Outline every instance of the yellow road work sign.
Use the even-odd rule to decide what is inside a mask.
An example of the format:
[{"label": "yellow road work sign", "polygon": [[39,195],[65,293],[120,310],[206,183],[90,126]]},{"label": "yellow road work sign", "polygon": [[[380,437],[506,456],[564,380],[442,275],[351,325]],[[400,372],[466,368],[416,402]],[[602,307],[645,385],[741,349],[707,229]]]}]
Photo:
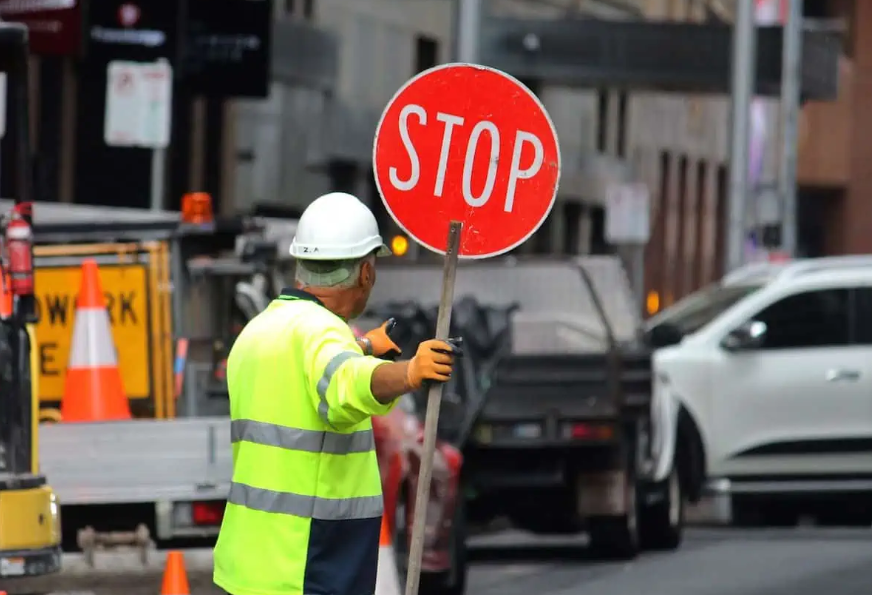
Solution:
[{"label": "yellow road work sign", "polygon": [[[149,323],[146,266],[138,264],[101,265],[99,270],[125,390],[129,398],[148,398],[150,393]],[[35,277],[39,321],[36,327],[37,342],[39,389],[41,401],[59,401],[63,397],[65,372],[69,357],[69,350],[75,316],[76,297],[81,283],[81,269],[77,266],[64,267],[37,267]]]}]

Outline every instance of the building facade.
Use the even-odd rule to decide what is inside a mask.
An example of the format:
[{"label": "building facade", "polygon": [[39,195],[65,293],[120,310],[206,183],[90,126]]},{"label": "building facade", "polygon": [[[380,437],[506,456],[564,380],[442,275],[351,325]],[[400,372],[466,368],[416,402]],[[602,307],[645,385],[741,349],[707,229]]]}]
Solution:
[{"label": "building facade", "polygon": [[[564,170],[557,204],[548,222],[519,253],[581,254],[613,251],[604,238],[605,189],[613,182],[642,181],[648,185],[652,201],[652,236],[646,252],[646,286],[668,303],[722,275],[729,134],[729,99],[724,95],[693,95],[610,88],[576,88],[527,80],[551,113],[560,136]],[[371,181],[371,142],[378,116],[393,92],[415,73],[452,58],[453,3],[442,0],[287,0],[277,3],[277,18],[307,20],[334,35],[338,47],[335,78],[323,86],[301,85],[292,80],[274,82],[269,100],[235,102],[237,164],[231,208],[242,209],[254,202],[281,203],[299,212],[319,193],[333,189],[355,191],[377,209],[381,206]],[[844,41],[837,101],[803,105],[799,140],[799,250],[806,256],[872,251],[872,235],[866,231],[867,187],[872,185],[872,169],[866,165],[872,117],[859,107],[868,101],[872,71],[872,3],[847,0],[805,1],[807,17],[842,25]],[[729,21],[734,3],[698,0],[490,0],[487,15],[557,20],[568,14],[607,19],[645,19],[701,22],[714,19]],[[753,117],[755,195],[749,202],[748,233],[779,221],[781,204],[773,191],[779,154],[777,99],[756,100]],[[761,257],[760,247],[749,240],[748,259]],[[382,212],[383,225],[392,228]]]}]

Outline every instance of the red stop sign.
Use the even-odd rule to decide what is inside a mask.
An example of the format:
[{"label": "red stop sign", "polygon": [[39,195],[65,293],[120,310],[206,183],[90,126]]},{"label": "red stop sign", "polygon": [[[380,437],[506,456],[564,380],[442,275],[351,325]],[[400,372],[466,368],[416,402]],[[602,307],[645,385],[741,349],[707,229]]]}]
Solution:
[{"label": "red stop sign", "polygon": [[556,131],[546,110],[533,93],[513,77],[494,69],[468,64],[447,64],[425,71],[407,82],[387,105],[376,130],[374,146],[374,171],[377,187],[388,210],[399,226],[420,244],[436,252],[445,253],[449,221],[463,221],[460,258],[485,258],[507,252],[527,240],[545,220],[555,201],[560,171],[560,153]]}]

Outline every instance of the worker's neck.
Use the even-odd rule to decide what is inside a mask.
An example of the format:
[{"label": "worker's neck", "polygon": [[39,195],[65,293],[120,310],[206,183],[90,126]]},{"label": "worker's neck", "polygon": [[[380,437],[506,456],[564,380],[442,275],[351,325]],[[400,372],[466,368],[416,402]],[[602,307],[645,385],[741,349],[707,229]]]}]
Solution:
[{"label": "worker's neck", "polygon": [[338,289],[310,287],[298,287],[298,288],[318,298],[326,308],[344,320],[349,320],[352,316],[354,308],[353,300],[347,291]]}]

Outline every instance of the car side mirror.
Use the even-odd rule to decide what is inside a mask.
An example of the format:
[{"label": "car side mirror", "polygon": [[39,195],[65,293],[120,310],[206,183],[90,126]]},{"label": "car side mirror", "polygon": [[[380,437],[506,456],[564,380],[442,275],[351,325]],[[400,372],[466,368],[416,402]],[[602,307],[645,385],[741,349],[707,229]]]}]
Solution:
[{"label": "car side mirror", "polygon": [[663,322],[650,329],[646,334],[647,343],[652,347],[657,349],[679,344],[683,339],[683,335],[680,329],[676,326],[668,322]]},{"label": "car side mirror", "polygon": [[730,332],[723,340],[721,344],[725,350],[733,352],[748,350],[760,348],[764,343],[767,331],[767,326],[764,322],[751,320],[745,323]]}]

